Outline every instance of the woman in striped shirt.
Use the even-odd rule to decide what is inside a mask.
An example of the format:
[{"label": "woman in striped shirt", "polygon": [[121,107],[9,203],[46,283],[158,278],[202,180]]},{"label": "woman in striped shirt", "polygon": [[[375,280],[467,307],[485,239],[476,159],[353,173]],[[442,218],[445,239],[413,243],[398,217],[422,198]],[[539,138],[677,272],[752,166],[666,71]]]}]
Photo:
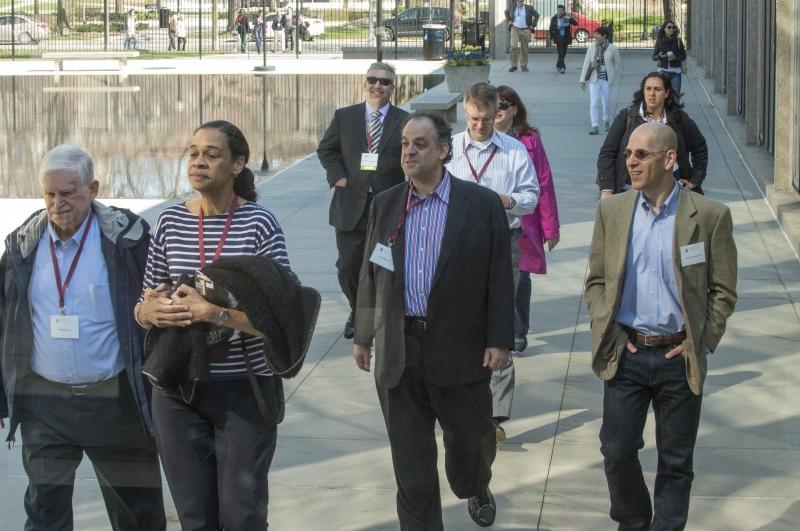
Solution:
[{"label": "woman in striped shirt", "polygon": [[[257,204],[253,173],[246,166],[249,156],[249,146],[241,131],[227,121],[212,121],[202,125],[195,131],[189,148],[188,177],[198,196],[184,203],[168,207],[159,217],[152,236],[145,274],[142,302],[135,308],[136,320],[144,326],[184,326],[202,322],[225,326],[233,330],[233,336],[209,357],[210,379],[198,383],[193,401],[186,403],[178,392],[157,388],[153,390],[152,406],[158,448],[169,485],[183,529],[262,530],[266,528],[268,491],[267,474],[276,446],[277,416],[280,405],[280,387],[266,367],[261,336],[244,312],[234,309],[224,309],[208,302],[192,287],[183,284],[172,292],[171,287],[183,273],[192,275],[207,263],[220,258],[255,255],[266,256],[289,268],[283,232],[274,214]],[[248,376],[244,355],[248,357],[259,382],[259,389],[274,417],[268,420],[260,413]]]}]

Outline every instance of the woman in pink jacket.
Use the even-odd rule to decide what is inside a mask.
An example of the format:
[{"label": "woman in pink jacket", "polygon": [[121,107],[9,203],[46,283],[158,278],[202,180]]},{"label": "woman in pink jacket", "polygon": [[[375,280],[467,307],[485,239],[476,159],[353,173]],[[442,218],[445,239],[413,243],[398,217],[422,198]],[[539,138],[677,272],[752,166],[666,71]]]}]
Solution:
[{"label": "woman in pink jacket", "polygon": [[559,242],[559,223],[555,190],[550,166],[538,131],[527,122],[527,111],[518,94],[510,87],[502,85],[497,87],[498,97],[498,108],[495,120],[495,129],[499,132],[507,134],[517,139],[524,144],[535,168],[540,188],[540,195],[537,207],[532,214],[523,216],[521,220],[522,235],[519,240],[521,254],[519,283],[516,295],[515,308],[515,352],[522,353],[527,347],[527,336],[530,325],[530,301],[532,289],[530,274],[546,274],[546,260],[544,250],[544,244],[550,252]]}]

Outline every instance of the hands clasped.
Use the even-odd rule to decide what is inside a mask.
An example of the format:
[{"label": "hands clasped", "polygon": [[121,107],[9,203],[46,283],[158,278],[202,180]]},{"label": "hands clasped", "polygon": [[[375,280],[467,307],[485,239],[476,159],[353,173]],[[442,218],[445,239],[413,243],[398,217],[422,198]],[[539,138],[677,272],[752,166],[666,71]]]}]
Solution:
[{"label": "hands clasped", "polygon": [[181,285],[172,293],[169,285],[162,283],[155,288],[145,290],[144,299],[140,312],[140,316],[142,320],[158,327],[181,326],[188,326],[194,323],[206,321],[209,313],[213,311],[213,306],[209,303],[193,288],[187,285]]}]

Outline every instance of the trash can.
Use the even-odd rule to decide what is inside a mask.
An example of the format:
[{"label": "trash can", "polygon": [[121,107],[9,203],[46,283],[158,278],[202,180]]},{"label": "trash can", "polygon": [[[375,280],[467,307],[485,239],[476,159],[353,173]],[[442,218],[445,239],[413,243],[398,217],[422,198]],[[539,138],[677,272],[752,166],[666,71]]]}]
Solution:
[{"label": "trash can", "polygon": [[478,25],[478,30],[476,33],[476,24],[475,19],[462,20],[462,42],[464,45],[475,46],[482,46],[485,42],[485,37],[486,25],[482,20]]},{"label": "trash can", "polygon": [[422,26],[423,36],[423,56],[426,61],[442,59],[445,53],[445,47],[447,26],[442,24],[426,24]]},{"label": "trash can", "polygon": [[165,29],[169,27],[169,22],[171,15],[170,9],[166,8],[159,8],[159,29]]}]

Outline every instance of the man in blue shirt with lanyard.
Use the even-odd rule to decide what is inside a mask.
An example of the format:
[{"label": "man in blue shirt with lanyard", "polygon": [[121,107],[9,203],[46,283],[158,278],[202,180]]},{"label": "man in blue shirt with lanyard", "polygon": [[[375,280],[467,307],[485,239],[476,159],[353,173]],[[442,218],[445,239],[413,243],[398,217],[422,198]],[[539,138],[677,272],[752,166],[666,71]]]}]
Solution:
[{"label": "man in blue shirt with lanyard", "polygon": [[372,346],[375,342],[375,381],[390,441],[398,491],[397,510],[401,529],[435,531],[443,529],[434,426],[437,420],[442,427],[445,449],[445,466],[450,487],[459,498],[468,500],[468,513],[475,523],[485,528],[495,521],[496,504],[489,488],[496,448],[489,383],[492,372],[506,365],[513,340],[513,290],[507,217],[495,192],[451,177],[444,167],[452,152],[449,123],[438,113],[412,113],[402,130],[402,167],[412,182],[400,184],[378,195],[371,207],[364,260],[360,275],[353,356],[360,370],[370,371]]},{"label": "man in blue shirt with lanyard", "polygon": [[2,392],[0,396],[0,428],[6,424],[2,419],[11,416],[7,441],[13,441],[17,426],[21,431],[23,463],[30,482],[25,495],[26,529],[67,530],[73,527],[72,496],[76,470],[85,452],[94,465],[113,530],[166,529],[160,472],[146,399],[149,393],[141,374],[141,329],[134,323],[132,311],[141,282],[149,240],[147,223],[129,211],[107,207],[96,201],[99,183],[94,179],[92,158],[77,146],[61,145],[46,154],[40,169],[46,209],[35,213],[9,236],[0,265],[0,353],[2,360]]}]

